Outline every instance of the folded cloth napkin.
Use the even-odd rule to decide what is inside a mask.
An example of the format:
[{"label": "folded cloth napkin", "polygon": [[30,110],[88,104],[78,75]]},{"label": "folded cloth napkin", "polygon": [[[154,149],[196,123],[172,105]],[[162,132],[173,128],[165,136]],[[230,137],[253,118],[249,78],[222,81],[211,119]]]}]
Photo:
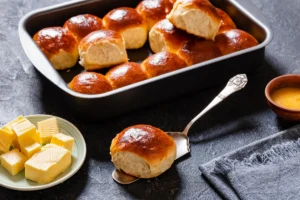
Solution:
[{"label": "folded cloth napkin", "polygon": [[225,155],[217,158],[199,167],[202,174],[221,195],[226,199],[234,200],[238,199],[249,200],[264,200],[268,199],[272,200],[283,199],[300,199],[300,138],[300,125],[294,127],[271,136],[255,142]]}]

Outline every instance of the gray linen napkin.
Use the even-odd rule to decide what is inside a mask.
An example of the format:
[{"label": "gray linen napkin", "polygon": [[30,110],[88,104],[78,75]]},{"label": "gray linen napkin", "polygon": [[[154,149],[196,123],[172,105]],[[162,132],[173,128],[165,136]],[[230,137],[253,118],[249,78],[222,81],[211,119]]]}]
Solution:
[{"label": "gray linen napkin", "polygon": [[217,158],[199,167],[202,174],[215,188],[224,198],[232,200],[238,199],[249,200],[264,200],[268,199],[272,200],[283,199],[300,199],[300,138],[300,125],[294,127],[276,134],[255,142],[232,152]]}]

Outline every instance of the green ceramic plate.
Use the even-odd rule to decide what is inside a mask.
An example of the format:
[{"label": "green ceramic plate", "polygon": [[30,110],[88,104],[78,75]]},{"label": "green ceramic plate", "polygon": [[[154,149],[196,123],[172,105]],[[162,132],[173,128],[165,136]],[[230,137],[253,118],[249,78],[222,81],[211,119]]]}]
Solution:
[{"label": "green ceramic plate", "polygon": [[[71,123],[61,118],[56,117],[58,122],[59,128],[61,133],[72,136],[74,139],[74,145],[72,153],[72,163],[70,167],[64,172],[57,177],[51,182],[47,184],[40,184],[26,179],[25,176],[24,170],[15,176],[10,175],[0,164],[0,185],[7,188],[15,190],[26,191],[40,190],[54,186],[61,183],[65,181],[72,176],[79,170],[83,163],[85,159],[86,155],[86,146],[85,141],[82,135],[78,129]],[[29,115],[31,116],[24,116],[35,125],[37,126],[37,122],[47,119],[54,116],[48,115]]]}]

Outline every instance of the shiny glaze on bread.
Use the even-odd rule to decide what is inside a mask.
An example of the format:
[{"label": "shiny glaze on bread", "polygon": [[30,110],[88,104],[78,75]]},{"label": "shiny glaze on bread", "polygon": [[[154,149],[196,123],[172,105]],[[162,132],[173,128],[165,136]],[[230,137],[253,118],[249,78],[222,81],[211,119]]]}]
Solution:
[{"label": "shiny glaze on bread", "polygon": [[213,41],[200,38],[196,38],[185,43],[182,48],[178,51],[178,55],[179,55],[185,60],[188,65],[191,65],[199,63],[205,61],[221,56],[222,54],[220,50],[217,45]]},{"label": "shiny glaze on bread", "polygon": [[67,52],[71,52],[75,49],[77,49],[78,44],[75,38],[71,32],[67,30],[62,27],[49,27],[41,30],[34,35],[33,39],[40,48],[49,59],[52,55],[58,54],[61,49]]},{"label": "shiny glaze on bread", "polygon": [[143,70],[147,73],[148,77],[153,77],[183,68],[187,66],[186,62],[183,60],[177,55],[173,53],[172,53],[164,51],[157,53],[149,57],[145,60],[143,61],[142,66]]},{"label": "shiny glaze on bread", "polygon": [[222,10],[218,8],[216,8],[218,13],[222,20],[222,22],[220,27],[218,33],[219,34],[226,30],[233,29],[237,28],[236,27],[235,23],[232,20],[228,14]]},{"label": "shiny glaze on bread", "polygon": [[102,40],[108,41],[121,40],[123,41],[123,39],[121,35],[117,32],[112,30],[106,30],[102,29],[104,30],[95,31],[89,34],[81,40],[79,44],[79,48],[83,51],[85,51],[90,45]]},{"label": "shiny glaze on bread", "polygon": [[106,78],[106,77],[101,74],[94,72],[84,72],[79,74],[73,78],[69,85],[69,88],[77,92],[87,94],[98,94],[107,92],[113,89],[112,87]]},{"label": "shiny glaze on bread", "polygon": [[110,153],[123,152],[130,152],[136,154],[144,159],[150,164],[159,162],[164,158],[168,157],[169,152],[176,150],[176,145],[173,139],[163,131],[155,127],[148,125],[141,124],[133,126],[127,128],[118,134],[113,140],[110,149]]},{"label": "shiny glaze on bread", "polygon": [[109,70],[106,75],[106,77],[114,88],[118,88],[135,83],[140,81],[145,80],[148,78],[146,74],[142,69],[139,63],[129,62],[114,67]]},{"label": "shiny glaze on bread", "polygon": [[71,18],[65,22],[64,27],[65,28],[71,31],[77,39],[79,41],[87,35],[92,32],[98,30],[104,29],[104,27],[102,21],[99,17],[89,14],[81,14],[83,15],[78,15]]},{"label": "shiny glaze on bread", "polygon": [[225,31],[224,32],[216,36],[215,41],[221,51],[223,55],[225,55],[241,50],[252,47],[258,45],[258,42],[253,36],[246,32],[242,30],[236,29],[233,29]]},{"label": "shiny glaze on bread", "polygon": [[144,23],[144,19],[142,17],[135,9],[127,7],[122,7],[114,9],[104,16],[103,21],[106,28],[108,29],[117,31],[121,31],[127,28],[134,27],[143,23]]},{"label": "shiny glaze on bread", "polygon": [[166,16],[171,10],[173,5],[172,4],[169,0],[143,0],[145,1],[141,1],[136,8],[139,14],[145,18],[148,24],[148,29],[150,30],[153,25],[155,25],[155,23],[161,20],[166,18]]}]

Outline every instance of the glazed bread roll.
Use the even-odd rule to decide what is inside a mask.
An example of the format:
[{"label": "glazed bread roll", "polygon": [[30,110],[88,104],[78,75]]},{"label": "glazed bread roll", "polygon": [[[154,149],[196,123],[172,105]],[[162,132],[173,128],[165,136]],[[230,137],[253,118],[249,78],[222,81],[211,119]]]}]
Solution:
[{"label": "glazed bread roll", "polygon": [[187,66],[186,62],[183,60],[177,55],[173,53],[163,51],[153,55],[144,60],[141,65],[143,69],[146,73],[148,77],[154,77],[160,75],[183,68]]},{"label": "glazed bread roll", "polygon": [[192,38],[192,36],[181,30],[176,28],[175,26],[166,19],[163,19],[154,25],[149,33],[149,40],[150,46],[153,52],[157,53],[161,51],[168,51],[174,53],[176,53],[182,46],[187,41]]},{"label": "glazed bread roll", "polygon": [[81,14],[83,15],[78,15],[73,17],[66,21],[63,27],[71,31],[77,39],[78,42],[80,42],[80,40],[90,33],[94,31],[104,29],[104,27],[102,21],[99,17],[89,14]]},{"label": "glazed bread roll", "polygon": [[150,31],[153,26],[159,21],[166,18],[166,16],[171,10],[173,5],[172,4],[169,0],[144,0],[140,2],[136,8],[136,9],[141,16],[145,19],[148,25],[148,30]]},{"label": "glazed bread roll", "polygon": [[55,69],[60,70],[67,69],[73,67],[76,63],[78,59],[78,44],[75,38],[71,32],[61,27],[48,27],[50,28],[45,28],[41,30],[34,35],[33,39],[45,55],[49,60]]},{"label": "glazed bread roll", "polygon": [[116,31],[122,35],[125,41],[127,50],[128,49],[137,49],[143,46],[145,43],[147,39],[147,23],[142,17],[135,9],[127,7],[122,7],[113,10],[108,13],[103,19],[104,25],[107,29]]},{"label": "glazed bread roll", "polygon": [[122,36],[118,33],[114,31],[110,30],[98,30],[100,31],[95,31],[91,33],[82,39],[79,44],[79,49],[80,59],[79,63],[87,70],[93,70],[108,67],[122,63],[127,62],[128,58],[125,46],[125,42]]},{"label": "glazed bread roll", "polygon": [[135,83],[140,81],[145,80],[148,78],[145,72],[144,72],[139,64],[133,62],[129,62],[114,67],[109,70],[106,75],[106,77],[111,84],[115,89],[118,88]]},{"label": "glazed bread roll", "polygon": [[158,176],[170,168],[174,161],[176,157],[176,145],[174,141],[171,137],[161,130],[152,126],[148,125],[135,125],[124,130],[115,137],[112,141],[110,148],[110,152],[112,159],[112,161],[117,169],[121,170],[130,175],[141,178],[152,178]]},{"label": "glazed bread roll", "polygon": [[185,43],[182,48],[178,51],[178,55],[185,60],[185,62],[189,65],[191,65],[206,61],[217,57],[222,56],[222,54],[220,50],[217,45],[213,41],[209,40],[206,40],[202,38],[196,38]]},{"label": "glazed bread roll", "polygon": [[112,87],[106,78],[106,77],[101,74],[93,72],[84,72],[79,74],[73,78],[69,85],[69,88],[77,92],[87,94],[98,94],[107,92],[113,89]]},{"label": "glazed bread roll", "polygon": [[224,31],[231,29],[236,29],[236,25],[235,24],[227,13],[222,10],[218,8],[216,8],[218,13],[221,18],[222,22],[221,21],[221,25],[217,34],[219,34],[223,32]]},{"label": "glazed bread roll", "polygon": [[167,15],[167,19],[172,23],[178,28],[186,31],[191,34],[207,39],[214,40],[217,33],[221,24],[221,19],[215,7],[207,0],[177,0],[174,5],[172,11]]},{"label": "glazed bread roll", "polygon": [[225,55],[241,50],[252,47],[258,45],[258,42],[253,36],[246,32],[242,30],[236,29],[233,29],[225,31],[217,36],[215,41],[217,45],[221,51],[223,55]]},{"label": "glazed bread roll", "polygon": [[168,0],[170,1],[172,5],[177,1],[175,0]]}]

